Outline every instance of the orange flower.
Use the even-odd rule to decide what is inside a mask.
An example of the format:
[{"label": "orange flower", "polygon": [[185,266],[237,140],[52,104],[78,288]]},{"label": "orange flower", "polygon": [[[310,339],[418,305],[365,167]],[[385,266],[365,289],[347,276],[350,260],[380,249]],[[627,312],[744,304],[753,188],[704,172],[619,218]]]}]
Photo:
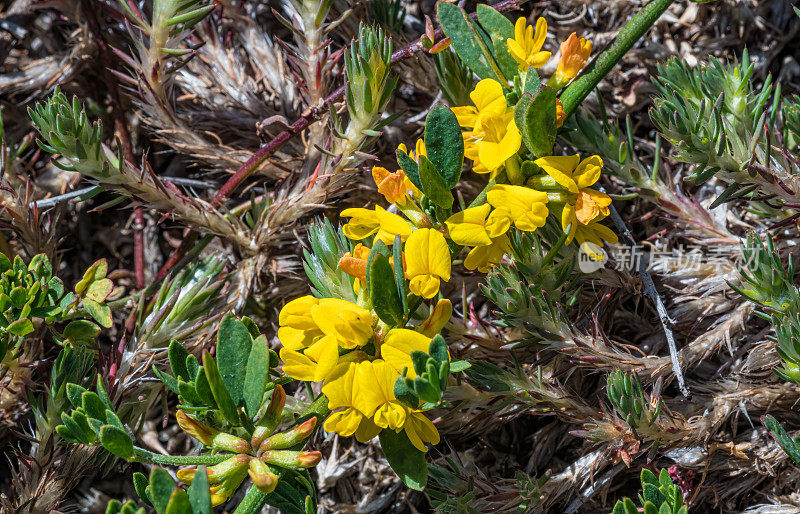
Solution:
[{"label": "orange flower", "polygon": [[556,122],[557,128],[562,127],[566,118],[566,114],[563,108],[563,104],[561,102],[557,97],[556,102]]},{"label": "orange flower", "polygon": [[403,171],[399,170],[391,174],[386,168],[376,166],[372,168],[373,178],[378,188],[379,193],[383,195],[388,202],[401,205],[406,203],[409,197],[407,192],[411,191],[416,196],[420,195],[417,188],[414,185],[407,177]]},{"label": "orange flower", "polygon": [[[354,278],[359,278],[364,284],[366,279],[366,268],[368,259],[371,249],[360,243],[353,249],[352,255],[349,251],[338,261],[338,268]],[[405,253],[402,253],[403,259],[403,267],[405,271]],[[393,265],[393,259],[391,256],[388,261]]]},{"label": "orange flower", "polygon": [[588,59],[591,52],[592,46],[591,42],[581,37],[580,38],[573,32],[560,46],[561,56],[557,66],[557,70],[553,77],[555,83],[554,88],[559,89],[565,85],[577,75]]}]

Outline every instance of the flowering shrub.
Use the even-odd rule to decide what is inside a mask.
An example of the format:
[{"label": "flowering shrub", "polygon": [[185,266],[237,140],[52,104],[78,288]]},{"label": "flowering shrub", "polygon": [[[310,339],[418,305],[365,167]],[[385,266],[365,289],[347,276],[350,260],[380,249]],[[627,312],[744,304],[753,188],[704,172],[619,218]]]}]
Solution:
[{"label": "flowering shrub", "polygon": [[[800,295],[791,254],[799,212],[800,101],[757,72],[746,50],[739,61],[711,58],[695,66],[673,57],[655,66],[649,128],[628,118],[624,131],[605,104],[617,65],[674,2],[651,0],[608,41],[603,35],[567,31],[560,17],[532,15],[513,0],[473,8],[440,0],[431,16],[413,17],[416,7],[404,0],[375,0],[367,6],[332,0],[288,0],[273,9],[239,0],[82,0],[39,7],[56,12],[30,26],[41,35],[44,22],[73,27],[70,38],[87,44],[63,60],[76,67],[31,89],[23,125],[38,136],[6,132],[0,117],[0,229],[0,446],[16,440],[0,499],[3,512],[52,512],[69,507],[74,490],[102,472],[127,484],[108,497],[80,495],[87,509],[117,514],[257,513],[267,506],[291,514],[350,509],[339,496],[365,496],[354,509],[454,512],[560,512],[667,513],[752,507],[731,476],[757,484],[782,473],[769,487],[769,502],[791,502],[800,441],[790,430],[800,377]],[[1,66],[17,66],[23,49],[3,34],[25,39],[27,18],[15,13],[0,25]],[[77,252],[61,245],[99,240],[110,256],[96,261],[97,246]],[[89,215],[102,220],[103,230],[86,230]],[[25,52],[58,46],[31,41]],[[764,427],[748,423],[757,412]],[[116,244],[130,233],[133,245]]]}]

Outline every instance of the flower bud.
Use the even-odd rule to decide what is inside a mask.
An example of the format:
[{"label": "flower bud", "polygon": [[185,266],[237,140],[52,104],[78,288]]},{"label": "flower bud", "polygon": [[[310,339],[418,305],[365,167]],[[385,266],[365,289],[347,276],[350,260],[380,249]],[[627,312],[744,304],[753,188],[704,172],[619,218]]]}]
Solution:
[{"label": "flower bud", "polygon": [[309,437],[313,432],[317,421],[316,417],[312,417],[301,424],[288,431],[278,433],[269,437],[263,441],[259,448],[259,453],[272,450],[289,448],[299,443]]},{"label": "flower bud", "polygon": [[176,414],[176,418],[181,429],[188,434],[198,440],[205,446],[218,450],[228,451],[236,453],[250,453],[251,447],[247,441],[234,435],[222,432],[206,425],[196,419],[179,410]]},{"label": "flower bud", "polygon": [[433,337],[439,333],[449,320],[453,312],[451,300],[446,299],[441,299],[436,304],[428,319],[420,325],[418,330],[423,334],[429,337]]},{"label": "flower bud", "polygon": [[279,477],[268,468],[264,462],[257,458],[253,458],[250,460],[248,472],[251,479],[256,488],[263,493],[267,494],[273,492],[277,486]]},{"label": "flower bud", "polygon": [[286,395],[284,390],[281,385],[276,385],[274,389],[270,402],[264,415],[255,430],[251,439],[251,444],[252,448],[258,448],[264,438],[273,432],[277,427],[286,402]]},{"label": "flower bud", "polygon": [[263,453],[259,458],[266,463],[290,469],[303,469],[313,467],[318,464],[322,457],[321,453],[318,451],[305,452],[301,451],[277,450],[271,450]]}]

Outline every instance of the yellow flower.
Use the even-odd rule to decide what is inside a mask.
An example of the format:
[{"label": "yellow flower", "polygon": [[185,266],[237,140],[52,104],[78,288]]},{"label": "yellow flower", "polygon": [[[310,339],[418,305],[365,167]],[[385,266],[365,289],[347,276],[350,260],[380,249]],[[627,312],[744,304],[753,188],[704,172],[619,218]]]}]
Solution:
[{"label": "yellow flower", "polygon": [[357,394],[355,387],[355,380],[357,363],[350,362],[341,364],[336,368],[322,387],[322,391],[328,399],[328,407],[333,413],[325,420],[324,429],[329,432],[336,432],[345,437],[353,435],[361,442],[366,442],[372,439],[380,432],[380,428],[375,424],[370,417],[366,416],[355,407],[355,398]]},{"label": "yellow flower", "polygon": [[[344,300],[332,298],[317,299],[307,296],[288,303],[281,312],[279,319],[281,326],[278,333],[283,346],[279,353],[284,365],[283,370],[287,375],[299,380],[310,381],[322,381],[329,375],[340,361],[339,349],[353,349],[366,345],[374,335],[372,313],[358,305]],[[355,356],[347,353],[343,358],[351,359]],[[308,307],[306,313],[299,311],[304,307]]]},{"label": "yellow flower", "polygon": [[415,161],[419,162],[419,156],[422,155],[427,157],[426,148],[424,142],[424,140],[420,138],[421,139],[417,139],[415,146],[415,151],[409,152],[405,144],[401,143],[398,147],[398,151],[401,151],[406,154]]},{"label": "yellow flower", "polygon": [[373,178],[378,188],[379,193],[383,195],[388,202],[403,205],[409,201],[409,190],[416,198],[421,194],[414,184],[410,181],[402,170],[391,173],[385,168],[376,166],[372,168]]},{"label": "yellow flower", "polygon": [[423,452],[427,452],[426,442],[434,445],[439,444],[440,438],[437,430],[431,421],[420,411],[414,410],[410,410],[406,417],[404,429],[409,439],[416,448]]},{"label": "yellow flower", "polygon": [[314,321],[322,332],[327,336],[333,337],[338,345],[345,349],[351,349],[367,344],[374,334],[372,313],[359,305],[344,300],[333,298],[320,299],[318,304],[312,307],[311,314]]},{"label": "yellow flower", "polygon": [[507,235],[505,234],[493,239],[490,245],[478,246],[472,249],[468,254],[464,261],[464,266],[470,270],[477,270],[482,273],[487,273],[491,268],[500,263],[503,257],[511,251],[510,241]]},{"label": "yellow flower", "polygon": [[581,245],[588,241],[600,247],[604,246],[604,241],[615,245],[618,241],[618,237],[612,230],[600,223],[601,217],[584,225],[579,223],[573,224],[574,229],[571,232],[565,244],[569,244],[573,238]]},{"label": "yellow flower", "polygon": [[407,377],[414,379],[416,375],[410,355],[414,351],[419,351],[424,353],[428,353],[431,341],[431,337],[413,330],[407,329],[392,329],[387,333],[381,346],[381,356],[385,362],[393,368],[399,375],[405,367],[407,370]]},{"label": "yellow flower", "polygon": [[479,82],[470,97],[476,106],[453,107],[453,110],[462,128],[471,129],[464,132],[465,156],[474,161],[474,171],[480,173],[493,173],[499,170],[507,159],[516,154],[521,145],[521,135],[514,120],[513,108],[508,106],[500,83],[492,79],[484,79]]},{"label": "yellow flower", "polygon": [[405,245],[407,271],[406,272],[409,279],[409,288],[412,293],[423,298],[431,298],[438,293],[441,280],[448,281],[450,277],[451,260],[449,250],[444,236],[436,230],[424,228],[414,231],[408,238]]},{"label": "yellow flower", "polygon": [[410,223],[400,216],[387,211],[378,205],[374,210],[359,208],[349,208],[341,212],[341,216],[353,218],[342,228],[344,234],[349,238],[355,240],[361,240],[375,234],[377,239],[388,245],[392,245],[396,236],[400,235],[403,241],[411,234],[413,229]]},{"label": "yellow flower", "polygon": [[279,324],[278,337],[284,347],[293,350],[301,350],[308,347],[318,338],[322,336],[322,332],[318,328],[310,314],[310,309],[320,301],[312,296],[308,295],[288,302],[282,309],[279,315]]},{"label": "yellow flower", "polygon": [[361,362],[357,364],[355,376],[356,386],[358,393],[354,399],[356,408],[368,417],[372,418],[377,427],[395,430],[402,428],[406,420],[407,408],[395,398],[393,391],[395,381],[399,378],[399,373],[383,360],[379,359],[374,361]]},{"label": "yellow flower", "polygon": [[588,59],[591,53],[592,46],[591,42],[581,37],[580,38],[573,32],[560,46],[561,56],[557,66],[557,70],[553,77],[555,83],[554,88],[559,89],[565,85],[577,75]]},{"label": "yellow flower", "polygon": [[434,307],[430,315],[416,330],[425,335],[431,337],[433,337],[440,332],[451,318],[453,310],[451,301],[448,299],[440,299]]},{"label": "yellow flower", "polygon": [[511,56],[517,61],[520,71],[525,71],[530,67],[538,68],[543,66],[549,60],[551,53],[547,51],[541,51],[544,44],[547,32],[547,21],[542,17],[538,18],[536,25],[536,29],[534,34],[534,27],[527,25],[525,17],[519,17],[515,25],[515,37],[507,39],[508,50]]},{"label": "yellow flower", "polygon": [[527,187],[501,184],[490,187],[487,193],[487,201],[495,210],[490,214],[489,219],[491,223],[498,223],[513,222],[516,228],[523,231],[533,231],[544,225],[548,212],[546,205],[547,201],[547,194]]},{"label": "yellow flower", "polygon": [[285,374],[298,380],[309,381],[323,381],[336,366],[339,361],[338,345],[334,336],[324,336],[302,352],[296,351],[285,347],[280,349],[280,357],[284,364],[283,369]]},{"label": "yellow flower", "polygon": [[492,244],[492,240],[503,234],[508,230],[510,223],[507,218],[489,217],[491,207],[488,203],[476,207],[472,207],[456,213],[445,221],[450,239],[461,246],[482,246]]},{"label": "yellow flower", "polygon": [[548,175],[575,197],[574,201],[568,201],[562,213],[562,224],[566,229],[565,219],[570,220],[574,218],[582,224],[587,224],[599,216],[605,217],[609,214],[610,198],[607,194],[594,190],[589,187],[597,182],[601,174],[603,163],[602,159],[597,155],[589,157],[581,161],[578,154],[570,156],[551,156],[540,158],[535,161]]}]

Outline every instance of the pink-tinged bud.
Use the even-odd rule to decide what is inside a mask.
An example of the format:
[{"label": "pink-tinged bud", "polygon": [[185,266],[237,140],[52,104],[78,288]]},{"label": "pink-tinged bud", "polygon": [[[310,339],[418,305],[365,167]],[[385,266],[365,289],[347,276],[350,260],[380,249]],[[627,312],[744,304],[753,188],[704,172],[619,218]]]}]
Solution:
[{"label": "pink-tinged bud", "polygon": [[306,468],[310,468],[315,466],[321,461],[322,457],[321,452],[317,451],[311,451],[298,456],[297,461],[301,467]]},{"label": "pink-tinged bud", "polygon": [[182,430],[189,435],[199,441],[205,446],[211,446],[213,437],[217,435],[220,432],[202,423],[195,418],[187,414],[180,410],[178,410],[176,414],[176,420]]},{"label": "pink-tinged bud", "polygon": [[279,419],[282,412],[285,406],[286,400],[286,393],[281,385],[276,385],[272,395],[270,403],[264,417],[271,417],[269,418]]},{"label": "pink-tinged bud", "polygon": [[184,469],[181,469],[176,472],[177,478],[182,482],[187,485],[191,485],[195,474],[198,470],[195,468],[188,468]]},{"label": "pink-tinged bud", "polygon": [[236,453],[249,453],[251,450],[249,443],[245,440],[236,436],[226,433],[220,431],[204,424],[195,418],[179,410],[176,414],[177,421],[182,430],[191,436],[200,441],[203,445],[216,450],[228,451]]},{"label": "pink-tinged bud", "polygon": [[301,442],[310,436],[313,432],[316,425],[316,417],[312,417],[306,421],[290,430],[272,435],[262,442],[259,448],[259,454],[271,450],[277,450],[289,448]]},{"label": "pink-tinged bud", "polygon": [[217,450],[228,451],[238,453],[250,453],[252,449],[249,443],[245,440],[234,435],[222,432],[213,438],[211,448]]},{"label": "pink-tinged bud", "polygon": [[312,467],[318,464],[322,457],[319,451],[304,452],[302,451],[276,450],[271,450],[261,454],[260,459],[267,464],[293,469],[303,469]]},{"label": "pink-tinged bud", "polygon": [[257,489],[263,493],[268,494],[274,491],[278,483],[279,477],[274,473],[260,460],[256,458],[250,459],[248,473],[253,483]]},{"label": "pink-tinged bud", "polygon": [[251,448],[258,448],[266,436],[267,437],[271,432],[270,427],[264,426],[257,426],[254,431],[251,440]]},{"label": "pink-tinged bud", "polygon": [[269,404],[265,413],[255,430],[251,439],[251,444],[252,448],[258,448],[261,444],[265,437],[274,432],[280,422],[281,415],[285,406],[286,400],[286,394],[284,389],[280,385],[276,385]]}]

